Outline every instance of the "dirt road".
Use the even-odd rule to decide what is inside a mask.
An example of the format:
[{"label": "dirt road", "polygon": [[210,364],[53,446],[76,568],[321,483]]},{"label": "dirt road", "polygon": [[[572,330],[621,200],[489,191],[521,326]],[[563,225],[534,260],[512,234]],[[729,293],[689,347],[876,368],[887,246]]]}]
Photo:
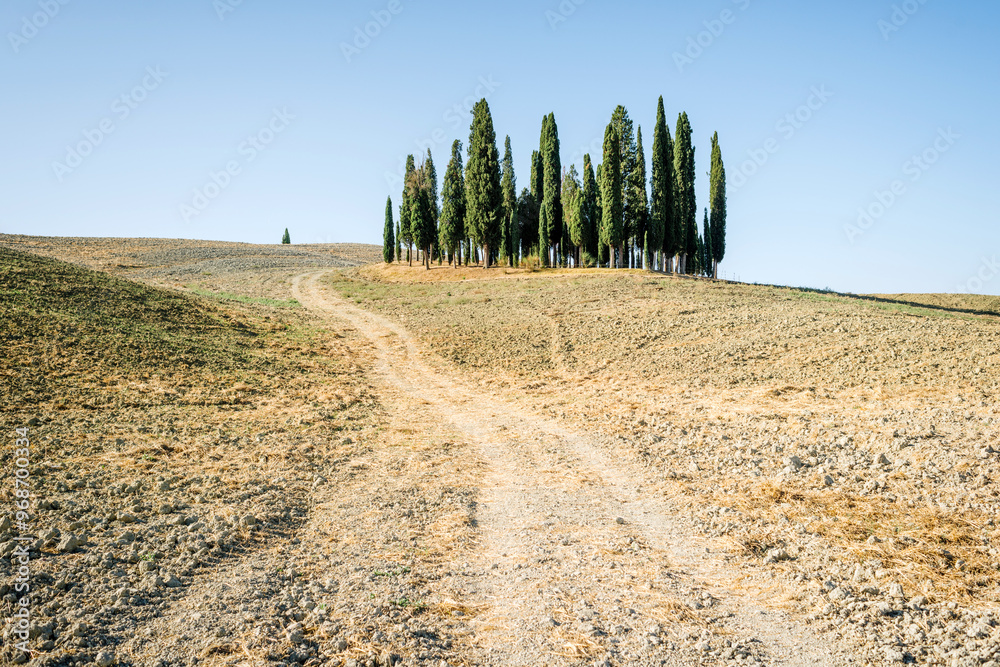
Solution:
[{"label": "dirt road", "polygon": [[475,520],[481,544],[442,586],[451,586],[466,607],[475,611],[469,621],[479,665],[558,664],[586,659],[593,664],[667,665],[708,663],[806,665],[835,665],[855,663],[847,649],[819,640],[804,623],[753,598],[739,571],[728,563],[724,554],[710,551],[689,526],[671,516],[654,479],[607,454],[599,438],[509,404],[471,385],[440,361],[427,354],[404,328],[344,301],[320,282],[326,271],[298,275],[293,284],[293,297],[316,314],[348,322],[372,343],[377,353],[377,380],[383,401],[397,406],[396,415],[422,415],[450,425],[479,449],[487,470]]}]

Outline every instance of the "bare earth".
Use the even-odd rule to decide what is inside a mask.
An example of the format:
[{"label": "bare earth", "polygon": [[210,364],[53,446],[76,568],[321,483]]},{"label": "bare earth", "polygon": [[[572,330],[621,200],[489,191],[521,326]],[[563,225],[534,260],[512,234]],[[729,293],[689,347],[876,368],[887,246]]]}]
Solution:
[{"label": "bare earth", "polygon": [[[622,272],[522,272],[388,267],[344,268],[375,261],[379,248],[251,246],[187,242],[0,238],[0,246],[24,249],[195,296],[259,332],[261,354],[274,349],[290,365],[287,378],[246,378],[245,399],[223,408],[174,406],[175,397],[89,420],[96,440],[141,419],[150,426],[111,449],[80,446],[80,411],[70,396],[13,395],[4,430],[36,416],[39,439],[73,457],[72,476],[49,460],[39,465],[40,493],[61,502],[61,509],[40,511],[48,525],[89,537],[78,550],[39,540],[37,567],[53,576],[39,580],[39,639],[52,642],[31,664],[65,665],[110,659],[117,664],[490,665],[889,664],[996,665],[1000,641],[994,607],[998,600],[996,411],[997,325],[992,301],[897,296],[880,302]],[[165,441],[180,450],[134,464],[128,457]],[[60,570],[91,578],[86,587],[58,586]],[[194,366],[162,384],[209,381]],[[140,487],[139,500],[119,498],[121,481]],[[190,552],[188,534],[207,548]]]}]

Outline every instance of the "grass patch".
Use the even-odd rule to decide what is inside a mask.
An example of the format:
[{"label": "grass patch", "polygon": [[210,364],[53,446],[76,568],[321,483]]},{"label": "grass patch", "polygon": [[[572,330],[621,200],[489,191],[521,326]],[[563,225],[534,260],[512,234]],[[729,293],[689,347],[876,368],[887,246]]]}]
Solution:
[{"label": "grass patch", "polygon": [[247,304],[251,304],[262,305],[277,308],[300,308],[301,304],[295,299],[283,300],[271,299],[259,297],[252,297],[224,292],[213,291],[204,289],[194,285],[185,286],[193,293],[203,297],[207,297],[223,301],[229,301]]}]

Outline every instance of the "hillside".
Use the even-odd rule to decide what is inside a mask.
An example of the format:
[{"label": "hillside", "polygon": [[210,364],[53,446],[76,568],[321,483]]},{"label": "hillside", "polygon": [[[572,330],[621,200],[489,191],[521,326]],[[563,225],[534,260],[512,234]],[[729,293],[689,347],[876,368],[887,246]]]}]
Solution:
[{"label": "hillside", "polygon": [[[446,491],[433,482],[414,490],[406,462],[390,462],[399,474],[389,481],[380,476],[393,435],[380,432],[386,413],[365,378],[370,360],[348,331],[317,321],[286,295],[283,301],[205,291],[205,296],[148,286],[57,260],[0,248],[0,320],[3,432],[13,444],[16,428],[28,427],[31,444],[31,556],[33,665],[72,665],[110,660],[118,665],[229,664],[250,654],[256,661],[312,660],[317,649],[281,644],[299,601],[314,598],[325,605],[306,620],[311,638],[323,622],[330,655],[365,655],[370,644],[363,627],[382,612],[382,599],[426,598],[417,581],[399,586],[392,577],[352,592],[337,589],[370,568],[398,568],[397,559],[384,560],[398,538],[377,528],[385,502],[406,504],[389,515],[403,518],[410,536],[421,538],[467,502],[450,474]],[[15,527],[5,511],[0,517],[0,595],[12,600]],[[419,572],[422,560],[440,561],[450,548],[431,534],[420,556],[407,558],[407,567]],[[0,665],[14,661],[12,626],[4,622]],[[436,452],[431,463],[414,454],[420,475],[449,465]],[[0,452],[0,468],[13,471],[14,451],[5,445]],[[3,506],[13,507],[13,485],[4,485]],[[347,624],[330,626],[327,614]]]},{"label": "hillside", "polygon": [[[37,665],[67,665],[109,658],[116,664],[434,665],[587,664],[987,664],[998,657],[1000,445],[997,441],[997,317],[988,298],[903,295],[868,298],[605,270],[531,272],[368,265],[344,249],[303,250],[206,242],[0,238],[0,246],[33,243],[50,258],[0,248],[0,306],[3,310],[5,432],[30,423],[33,442]],[[9,528],[0,529],[0,555],[11,549]],[[0,581],[9,581],[10,559],[0,558]]]}]

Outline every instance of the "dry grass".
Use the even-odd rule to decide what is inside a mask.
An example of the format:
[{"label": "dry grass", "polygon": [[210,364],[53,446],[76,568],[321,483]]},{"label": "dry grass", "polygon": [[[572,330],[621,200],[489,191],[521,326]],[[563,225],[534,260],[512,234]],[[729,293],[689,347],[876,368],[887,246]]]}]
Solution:
[{"label": "dry grass", "polygon": [[[964,603],[987,600],[998,602],[996,558],[990,556],[981,536],[987,523],[993,518],[981,512],[972,511],[959,515],[924,506],[909,507],[902,511],[898,503],[891,503],[879,497],[863,497],[836,491],[815,491],[768,482],[753,487],[744,493],[715,497],[718,502],[741,511],[750,518],[772,520],[776,514],[784,516],[793,524],[802,524],[808,532],[820,536],[842,551],[846,561],[864,566],[876,561],[881,562],[881,569],[891,571],[907,590],[918,591],[931,601],[954,601]],[[748,556],[759,558],[771,548],[782,545],[784,539],[773,530],[764,533],[746,534],[736,540],[736,547]]]}]

